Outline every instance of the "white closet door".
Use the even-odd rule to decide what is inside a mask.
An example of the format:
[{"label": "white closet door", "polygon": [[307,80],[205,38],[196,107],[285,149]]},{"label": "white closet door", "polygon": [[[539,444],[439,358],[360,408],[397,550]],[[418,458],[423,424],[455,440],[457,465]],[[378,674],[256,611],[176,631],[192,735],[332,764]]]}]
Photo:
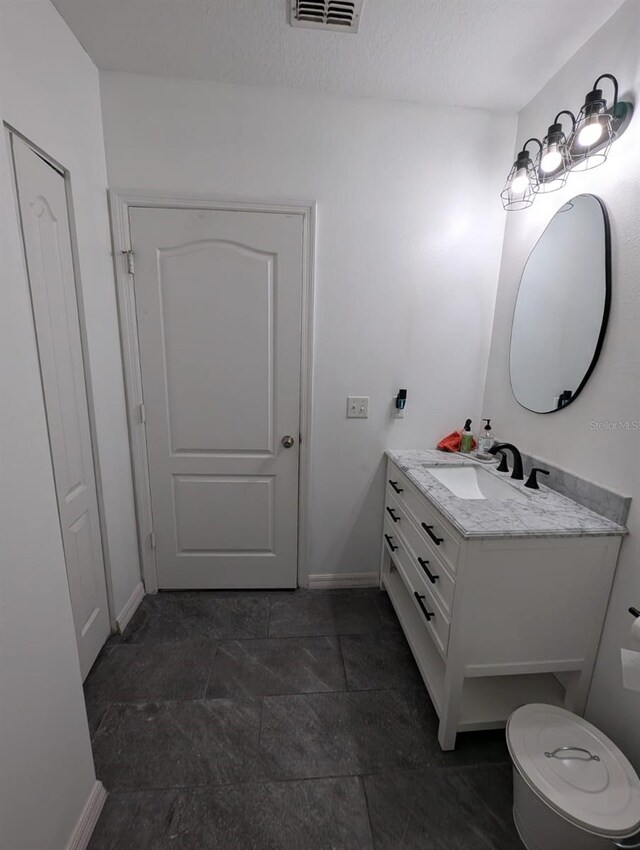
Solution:
[{"label": "white closet door", "polygon": [[136,207],[130,211],[131,240],[135,263],[134,283],[138,324],[158,580],[159,588],[280,588],[297,586],[297,542],[301,316],[303,241],[301,217],[284,214]]},{"label": "white closet door", "polygon": [[110,631],[90,431],[65,184],[64,177],[17,137],[12,136],[19,205],[33,310],[66,565],[82,675],[86,677]]}]

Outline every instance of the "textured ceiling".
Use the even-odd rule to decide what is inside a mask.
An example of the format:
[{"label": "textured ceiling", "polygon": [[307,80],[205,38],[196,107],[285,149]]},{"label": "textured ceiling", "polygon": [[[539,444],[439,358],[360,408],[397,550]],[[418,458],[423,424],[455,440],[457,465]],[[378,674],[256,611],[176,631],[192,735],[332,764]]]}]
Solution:
[{"label": "textured ceiling", "polygon": [[287,0],[54,0],[54,3],[99,68],[163,76],[186,77],[253,85],[279,86],[334,93],[496,109],[521,109],[566,61],[619,7],[623,0],[365,0],[358,35],[290,28],[287,21]]}]

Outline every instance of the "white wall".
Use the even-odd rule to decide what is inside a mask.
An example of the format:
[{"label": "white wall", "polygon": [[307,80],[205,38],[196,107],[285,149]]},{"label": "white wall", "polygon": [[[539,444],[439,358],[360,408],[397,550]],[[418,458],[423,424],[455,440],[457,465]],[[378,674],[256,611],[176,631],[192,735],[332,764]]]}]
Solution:
[{"label": "white wall", "polygon": [[0,483],[2,519],[0,561],[0,824],[0,846],[3,850],[64,849],[95,781],[60,533],[32,321],[14,205],[5,140],[0,145],[0,168],[2,285],[1,429],[2,438]]},{"label": "white wall", "polygon": [[[640,605],[640,430],[594,430],[593,421],[626,421],[640,423],[640,347],[637,342],[640,326],[640,153],[640,104],[629,130],[614,145],[606,164],[595,170],[570,176],[566,189],[538,198],[529,210],[508,214],[484,404],[484,415],[492,416],[496,432],[532,454],[633,498],[628,524],[631,535],[624,542],[589,700],[587,716],[613,738],[640,767],[640,695],[622,689],[620,662],[620,646],[632,647],[628,639],[631,618],[626,609],[632,604]],[[527,256],[552,215],[571,196],[585,192],[596,194],[604,200],[611,219],[613,268],[613,299],[608,329],[601,358],[590,380],[578,399],[568,409],[546,416],[533,414],[518,406],[509,387],[508,356],[511,321],[518,282]],[[637,101],[640,87],[640,3],[628,0],[520,114],[517,138],[519,143],[531,136],[542,136],[558,111],[566,107],[577,112],[596,78],[605,71],[616,75],[621,85],[621,98]]]},{"label": "white wall", "polygon": [[[95,782],[53,480],[32,316],[12,187],[5,133],[0,138],[1,257],[2,281],[1,465],[0,480],[2,510],[0,569],[0,848],[6,850],[64,850]],[[106,184],[97,71],[52,6],[43,0],[3,0],[1,7],[0,115],[71,169],[90,350],[107,515],[111,561],[117,576],[115,604],[123,605],[137,579],[137,556],[105,201]]]},{"label": "white wall", "polygon": [[[383,499],[382,454],[385,447],[429,446],[470,417],[479,416],[503,227],[503,214],[496,190],[512,148],[516,118],[477,110],[441,109],[415,105],[106,72],[101,79],[109,184],[113,187],[258,199],[314,200],[318,202],[314,410],[311,483],[310,574],[364,572],[378,569],[380,525]],[[345,419],[347,394],[370,395],[370,416],[367,421]],[[406,419],[389,423],[390,396],[400,387],[408,387]]]},{"label": "white wall", "polygon": [[0,310],[2,349],[0,381],[2,401],[0,405],[1,460],[0,485],[1,512],[0,543],[0,825],[0,849],[7,850],[64,849],[95,781],[55,495],[30,306],[26,286],[5,143],[0,144],[0,168],[2,285]]},{"label": "white wall", "polygon": [[108,555],[112,577],[114,614],[118,616],[140,578],[131,474],[106,197],[106,173],[97,70],[52,5],[46,0],[2,0],[3,17],[0,82],[5,121],[40,147],[70,171],[77,234],[84,314],[87,330],[90,373],[96,422]]}]

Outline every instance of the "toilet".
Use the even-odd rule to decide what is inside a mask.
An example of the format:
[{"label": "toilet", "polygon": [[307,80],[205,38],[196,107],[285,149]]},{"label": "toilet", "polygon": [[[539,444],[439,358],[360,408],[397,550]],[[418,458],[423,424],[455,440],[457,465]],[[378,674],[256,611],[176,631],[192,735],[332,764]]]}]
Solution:
[{"label": "toilet", "polygon": [[543,704],[529,704],[517,709],[509,719],[506,731],[507,743],[513,763],[514,795],[513,816],[518,833],[527,850],[611,850],[615,847],[640,848],[640,780],[626,757],[604,734],[585,720],[562,708]]}]

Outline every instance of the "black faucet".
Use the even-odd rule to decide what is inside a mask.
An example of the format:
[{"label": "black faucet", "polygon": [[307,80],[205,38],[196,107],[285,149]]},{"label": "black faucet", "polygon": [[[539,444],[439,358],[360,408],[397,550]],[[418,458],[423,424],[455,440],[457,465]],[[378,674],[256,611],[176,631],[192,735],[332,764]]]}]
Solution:
[{"label": "black faucet", "polygon": [[539,489],[539,485],[537,479],[537,474],[541,474],[550,475],[549,471],[542,468],[533,467],[526,482],[524,486],[531,489]]},{"label": "black faucet", "polygon": [[500,457],[500,462],[496,470],[503,473],[508,473],[509,469],[507,463],[507,456],[505,451],[500,450],[496,452]]},{"label": "black faucet", "polygon": [[493,455],[502,450],[507,449],[511,451],[513,458],[513,469],[511,477],[516,480],[523,480],[523,467],[522,458],[519,450],[513,444],[507,443],[500,443],[493,446],[489,449],[489,453]]}]

